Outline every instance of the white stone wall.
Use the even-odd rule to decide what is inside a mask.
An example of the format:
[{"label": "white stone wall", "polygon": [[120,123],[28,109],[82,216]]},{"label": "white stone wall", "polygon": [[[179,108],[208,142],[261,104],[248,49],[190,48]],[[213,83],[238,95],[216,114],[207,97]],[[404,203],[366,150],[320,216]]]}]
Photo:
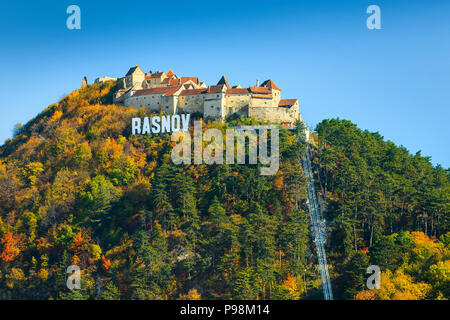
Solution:
[{"label": "white stone wall", "polygon": [[[166,85],[161,85],[161,82],[166,78],[166,74],[163,72],[160,77],[150,78],[150,83],[152,87],[161,87]],[[145,75],[144,78],[145,80]]]},{"label": "white stone wall", "polygon": [[177,108],[178,102],[178,97],[171,95],[173,96],[162,96],[161,99],[161,103],[160,108],[155,111],[163,110],[162,111],[162,112],[171,114],[175,114],[178,113],[178,106]]},{"label": "white stone wall", "polygon": [[278,106],[281,98],[281,92],[279,90],[273,89],[272,88],[273,104],[274,107]]},{"label": "white stone wall", "polygon": [[264,108],[275,107],[273,99],[261,98],[252,97],[252,98],[249,105],[250,107],[255,108],[259,107]]},{"label": "white stone wall", "polygon": [[128,106],[132,105],[133,107],[138,108],[144,108],[144,107],[149,109],[152,111],[157,111],[161,110],[162,100],[162,94],[154,94],[150,95],[132,96],[125,100],[125,105]]},{"label": "white stone wall", "polygon": [[187,113],[203,112],[204,108],[204,96],[203,94],[200,94],[196,95],[178,96],[178,106],[180,111]]},{"label": "white stone wall", "polygon": [[143,71],[136,70],[133,74],[130,75],[125,77],[125,82],[126,88],[135,87],[142,88],[145,78],[145,73],[141,72]]},{"label": "white stone wall", "polygon": [[215,119],[224,119],[226,115],[225,101],[226,101],[223,93],[216,93],[214,94],[205,94],[204,110],[203,112],[204,118]]},{"label": "white stone wall", "polygon": [[225,92],[176,96],[176,95],[165,97],[164,93],[158,94],[150,94],[138,96],[125,97],[124,103],[127,107],[131,105],[137,108],[147,108],[153,112],[161,112],[169,114],[202,112],[205,119],[223,119],[227,116],[235,114],[251,117],[261,121],[280,123],[288,122],[293,124],[297,120],[301,120],[298,102],[290,107],[279,107],[280,93],[278,90],[273,90],[273,99],[253,97],[250,93],[234,94],[226,94]]},{"label": "white stone wall", "polygon": [[96,79],[95,82],[96,83],[101,83],[109,81],[114,81],[118,79],[116,78],[105,76],[106,77],[101,77]]},{"label": "white stone wall", "polygon": [[260,121],[265,121],[277,123],[285,122],[289,122],[294,123],[295,121],[300,119],[298,111],[298,108],[270,107],[250,107],[248,112],[250,117],[254,118]]},{"label": "white stone wall", "polygon": [[246,108],[250,103],[250,95],[249,93],[247,94],[236,94],[226,95],[226,116],[231,115],[236,113],[240,114],[242,113],[242,109]]}]

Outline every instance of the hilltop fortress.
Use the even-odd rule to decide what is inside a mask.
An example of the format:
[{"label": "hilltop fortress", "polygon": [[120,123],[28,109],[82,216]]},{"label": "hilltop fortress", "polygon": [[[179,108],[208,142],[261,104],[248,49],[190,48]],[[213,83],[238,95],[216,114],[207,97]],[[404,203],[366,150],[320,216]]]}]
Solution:
[{"label": "hilltop fortress", "polygon": [[[154,72],[144,73],[137,65],[129,69],[125,76],[119,79],[119,87],[114,97],[114,103],[139,108],[147,108],[153,111],[171,114],[188,113],[201,113],[205,119],[216,119],[223,120],[228,117],[234,115],[254,118],[258,120],[282,124],[284,128],[290,128],[298,120],[302,120],[299,111],[299,104],[297,99],[281,99],[281,89],[271,80],[264,81],[260,86],[258,80],[256,85],[245,88],[230,85],[224,75],[216,85],[207,86],[204,82],[199,82],[198,77],[178,77],[170,70],[166,72]],[[116,79],[106,77],[95,80],[101,82]]]}]

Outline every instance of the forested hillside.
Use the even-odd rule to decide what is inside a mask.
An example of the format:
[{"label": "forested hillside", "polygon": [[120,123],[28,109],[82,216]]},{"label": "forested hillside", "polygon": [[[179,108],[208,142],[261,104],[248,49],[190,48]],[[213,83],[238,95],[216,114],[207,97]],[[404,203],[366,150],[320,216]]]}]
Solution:
[{"label": "forested hillside", "polygon": [[[25,126],[17,128],[14,137],[0,148],[0,299],[302,299],[321,298],[321,285],[313,243],[309,231],[309,217],[306,202],[306,182],[299,160],[305,149],[304,137],[297,131],[280,130],[281,169],[275,176],[261,176],[257,165],[173,165],[170,156],[173,144],[168,134],[148,136],[131,136],[131,117],[147,115],[147,111],[112,105],[113,81],[102,85],[95,84],[73,92],[56,104],[50,106]],[[353,123],[341,120],[325,120],[317,126],[317,146],[314,161],[317,185],[328,206],[325,214],[330,226],[327,248],[335,297],[345,299],[426,299],[449,298],[450,265],[449,254],[450,236],[448,228],[450,183],[448,170],[432,166],[428,159],[386,141],[378,134],[360,131]],[[378,264],[383,272],[383,290],[367,291],[365,269],[371,264]],[[82,289],[71,291],[66,287],[66,267],[77,264],[82,270]],[[224,130],[232,125],[257,123],[249,118],[226,123],[208,122],[203,125]]]},{"label": "forested hillside", "polygon": [[[322,193],[327,199],[327,218],[331,223],[329,245],[329,254],[332,264],[335,268],[335,291],[342,298],[352,298],[361,290],[365,289],[365,272],[368,265],[378,265],[385,274],[382,282],[398,281],[390,295],[381,296],[377,290],[373,291],[374,297],[383,299],[432,298],[450,298],[449,222],[450,204],[450,194],[449,171],[439,166],[433,167],[429,159],[418,154],[412,155],[404,148],[385,141],[380,134],[361,130],[349,121],[335,119],[322,121],[316,129],[320,139],[315,161],[317,170],[316,180]],[[419,293],[411,289],[401,287],[407,284],[412,286],[424,282],[433,286]],[[358,298],[374,298],[368,294],[358,296]],[[387,287],[383,286],[381,292]]]}]

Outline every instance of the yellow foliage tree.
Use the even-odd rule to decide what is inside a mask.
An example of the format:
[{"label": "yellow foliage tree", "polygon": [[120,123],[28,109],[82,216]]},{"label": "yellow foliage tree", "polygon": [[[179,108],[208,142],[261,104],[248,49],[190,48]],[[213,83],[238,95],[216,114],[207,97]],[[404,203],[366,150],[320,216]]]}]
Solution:
[{"label": "yellow foliage tree", "polygon": [[201,296],[198,292],[196,288],[189,290],[189,292],[188,293],[184,295],[180,295],[179,301],[180,300],[201,300]]},{"label": "yellow foliage tree", "polygon": [[11,289],[15,287],[16,285],[25,280],[26,280],[24,273],[20,268],[12,268],[9,273],[5,275],[5,282],[7,286]]},{"label": "yellow foliage tree", "polygon": [[381,274],[381,289],[365,290],[358,293],[355,297],[356,300],[418,300],[426,298],[432,290],[431,284],[423,283],[424,282],[414,283],[411,276],[404,274],[402,270],[397,270],[394,274],[389,270]]},{"label": "yellow foliage tree", "polygon": [[31,186],[35,185],[37,181],[37,179],[44,170],[43,164],[39,162],[32,162],[28,164],[27,164],[23,170],[23,174],[28,180]]},{"label": "yellow foliage tree", "polygon": [[284,176],[282,171],[279,171],[276,176],[274,180],[274,189],[279,191],[283,189],[284,181]]},{"label": "yellow foliage tree", "polygon": [[300,298],[300,293],[298,289],[297,280],[294,276],[290,275],[288,275],[287,279],[282,283],[282,287],[286,289],[288,291],[288,295],[292,300],[296,300]]}]

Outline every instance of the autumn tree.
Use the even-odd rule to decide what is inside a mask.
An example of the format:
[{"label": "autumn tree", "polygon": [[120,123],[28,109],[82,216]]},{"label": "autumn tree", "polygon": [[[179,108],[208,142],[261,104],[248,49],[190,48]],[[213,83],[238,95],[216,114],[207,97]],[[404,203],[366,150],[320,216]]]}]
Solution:
[{"label": "autumn tree", "polygon": [[0,258],[6,263],[13,261],[19,254],[20,250],[18,246],[18,241],[12,232],[9,232],[3,236],[0,241],[0,243],[2,246],[2,253],[0,254]]}]

